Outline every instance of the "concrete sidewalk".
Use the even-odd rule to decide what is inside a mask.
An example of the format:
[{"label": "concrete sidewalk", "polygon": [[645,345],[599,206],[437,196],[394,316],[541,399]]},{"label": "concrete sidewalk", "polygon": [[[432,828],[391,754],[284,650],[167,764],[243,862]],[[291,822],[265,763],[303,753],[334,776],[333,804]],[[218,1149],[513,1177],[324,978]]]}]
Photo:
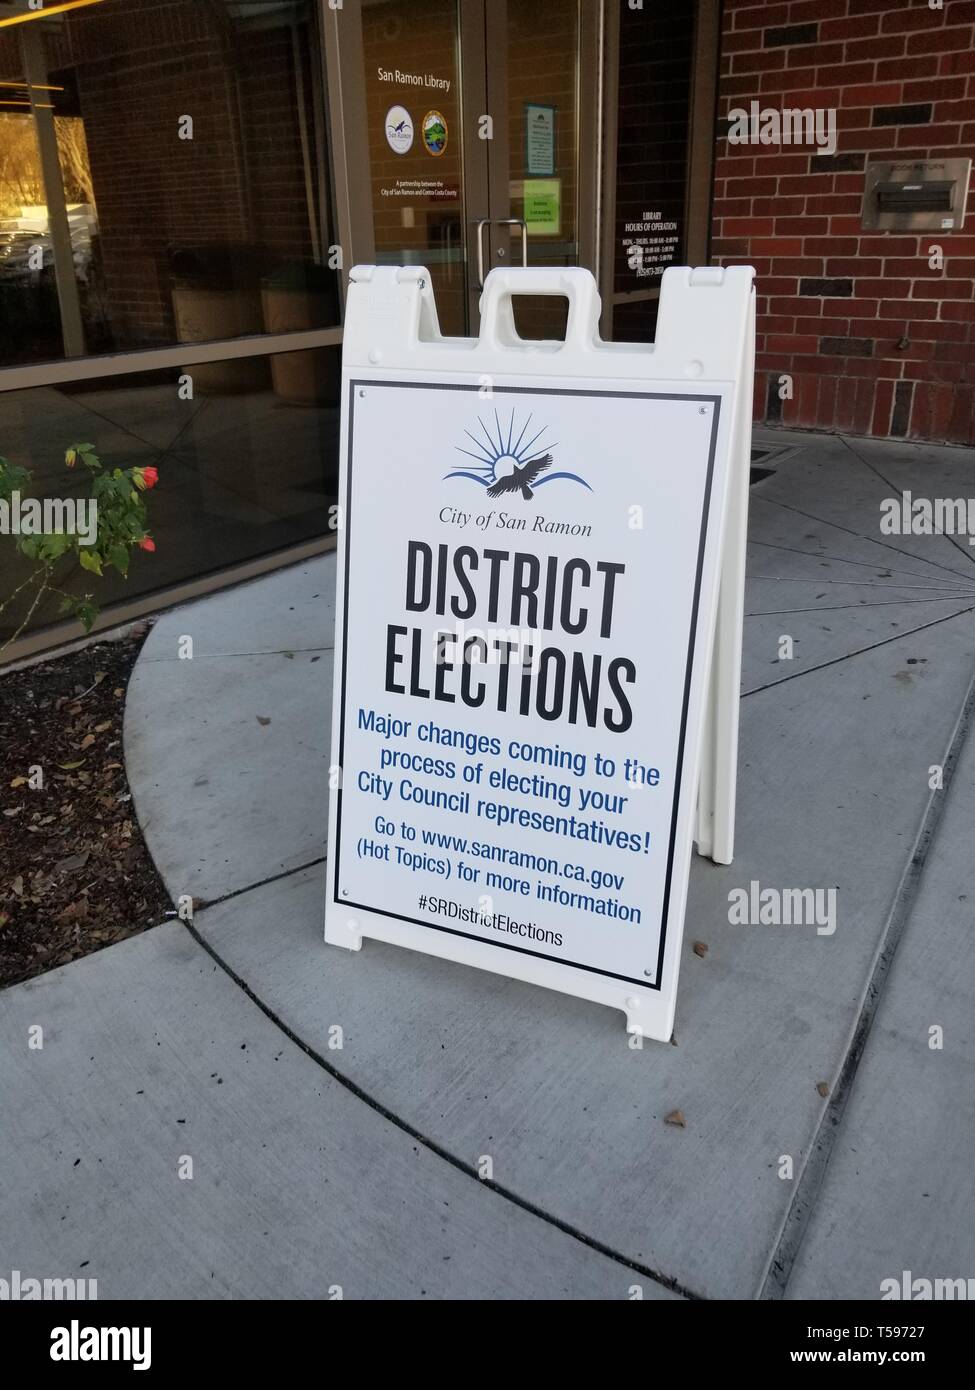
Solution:
[{"label": "concrete sidewalk", "polygon": [[[171,923],[0,995],[3,1076],[5,1202],[17,1199],[0,1224],[0,1270],[98,1277],[100,1296],[326,1297],[338,1285],[346,1297],[625,1298],[636,1283],[647,1298],[878,1298],[885,1277],[975,1277],[975,1121],[971,856],[975,751],[967,737],[975,656],[975,562],[962,537],[881,537],[878,503],[904,487],[927,497],[970,493],[970,451],[772,431],[757,441],[791,450],[752,491],[736,864],[693,862],[675,1045],[628,1049],[621,1016],[590,1004],[369,941],[358,956],[322,945],[335,560],[329,556],[166,614],[155,626],[128,688],[126,760],[141,826],[170,892],[202,901],[192,928]],[[728,891],[756,879],[766,886],[838,886],[839,928],[830,938],[805,929],[729,926]],[[961,761],[946,793],[929,789],[929,767]],[[27,1050],[27,1027],[45,1026],[44,1051]],[[493,1158],[494,1187],[476,1176],[482,1155]],[[795,660],[779,661],[779,636],[794,637]],[[194,660],[177,659],[181,636],[193,636]],[[662,1123],[678,1107],[686,1129]]]}]

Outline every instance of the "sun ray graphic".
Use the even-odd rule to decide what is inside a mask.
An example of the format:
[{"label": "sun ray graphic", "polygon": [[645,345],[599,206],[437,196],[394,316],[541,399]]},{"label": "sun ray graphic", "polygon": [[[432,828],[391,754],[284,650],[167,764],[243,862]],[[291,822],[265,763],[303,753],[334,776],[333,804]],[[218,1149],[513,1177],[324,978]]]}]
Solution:
[{"label": "sun ray graphic", "polygon": [[[478,434],[465,427],[464,434],[472,447],[454,446],[456,451],[472,462],[446,473],[445,479],[458,478],[469,480],[489,488],[519,472],[541,455],[550,453],[559,446],[547,438],[547,426],[539,427],[526,439],[530,432],[533,418],[530,410],[519,423],[517,408],[513,407],[505,421],[497,408],[493,409],[493,421],[477,417]],[[545,478],[534,479],[535,485],[558,479],[573,481],[591,490],[588,483],[576,474],[559,471],[546,473]]]}]

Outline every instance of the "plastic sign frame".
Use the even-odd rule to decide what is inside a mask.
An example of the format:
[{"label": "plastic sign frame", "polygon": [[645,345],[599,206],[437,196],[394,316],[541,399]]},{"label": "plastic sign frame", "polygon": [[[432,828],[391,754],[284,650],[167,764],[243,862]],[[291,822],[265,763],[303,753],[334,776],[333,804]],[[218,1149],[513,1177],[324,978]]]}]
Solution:
[{"label": "plastic sign frame", "polygon": [[[420,267],[365,267],[352,270],[345,320],[332,760],[339,781],[330,800],[325,941],[355,951],[370,937],[621,1009],[629,1032],[665,1042],[672,1035],[691,849],[726,864],[732,862],[755,318],[752,268],[669,268],[662,277],[657,338],[653,344],[603,343],[598,336],[600,303],[594,280],[584,269],[494,269],[484,285],[479,339],[447,338],[440,333],[429,272]],[[460,532],[450,540],[476,570],[472,548],[489,542],[523,565],[514,592],[529,603],[524,577],[533,549],[550,577],[584,571],[589,607],[581,608],[579,584],[560,611],[574,632],[585,619],[605,639],[616,621],[617,582],[627,569],[650,582],[642,595],[665,656],[652,708],[669,746],[667,785],[644,845],[609,814],[595,833],[625,847],[630,906],[604,897],[604,909],[633,914],[633,891],[644,909],[619,924],[549,907],[503,893],[500,908],[479,882],[459,881],[472,868],[453,856],[449,831],[490,842],[494,830],[471,816],[493,810],[463,779],[482,777],[470,748],[453,749],[452,780],[416,848],[404,841],[419,810],[392,795],[435,785],[451,749],[418,748],[383,720],[418,728],[421,651],[443,626],[450,547],[433,541],[428,503],[445,477],[464,479],[483,519],[550,482],[578,517],[601,506],[586,478],[542,450],[546,441],[519,448],[539,404],[578,441],[585,437],[597,480],[609,479],[613,464],[595,456],[599,430],[617,431],[638,453],[648,424],[674,449],[666,470],[654,473],[654,499],[668,523],[657,527],[660,561],[629,545],[627,564],[603,556],[592,566],[572,554],[572,542]],[[498,695],[498,709],[421,706],[443,727],[480,731],[482,752],[501,727],[565,758],[582,757],[591,797],[594,735],[564,729],[523,705],[514,721]],[[564,295],[570,302],[565,343],[525,342],[515,332],[512,295]],[[558,862],[571,846],[543,830],[566,825],[565,802],[551,808],[533,797],[525,777],[517,822],[541,833],[507,836]],[[552,642],[585,644],[597,675],[615,665],[617,704],[598,711],[607,728],[619,731],[634,660],[610,661],[603,643],[551,633]],[[460,437],[467,403],[498,424],[457,453],[431,445],[434,423]],[[631,655],[645,638],[632,583],[620,619]],[[407,571],[406,608],[438,608],[439,621],[418,617],[411,662],[402,595]],[[498,618],[498,575],[507,560],[493,558],[490,606]],[[505,759],[495,738],[491,776],[506,785]],[[634,727],[633,752],[654,744],[646,729]],[[473,508],[441,511],[466,529]],[[610,853],[585,844],[573,847],[580,860]],[[458,459],[451,471],[427,460],[436,452]],[[382,747],[412,749],[394,757],[378,771]],[[471,570],[464,587],[477,623]],[[562,916],[574,923],[563,951]],[[604,876],[588,869],[584,888]]]}]

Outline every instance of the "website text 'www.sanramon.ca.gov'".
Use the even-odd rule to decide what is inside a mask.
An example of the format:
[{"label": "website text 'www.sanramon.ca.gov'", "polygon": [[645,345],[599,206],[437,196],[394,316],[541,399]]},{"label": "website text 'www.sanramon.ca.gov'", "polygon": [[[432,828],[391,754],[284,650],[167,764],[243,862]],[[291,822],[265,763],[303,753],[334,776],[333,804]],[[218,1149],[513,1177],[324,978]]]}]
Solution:
[{"label": "website text 'www.sanramon.ca.gov'", "polygon": [[486,861],[502,865],[510,869],[524,869],[540,874],[583,882],[597,890],[606,887],[619,891],[624,887],[625,875],[595,868],[588,869],[583,866],[525,850],[515,849],[425,829],[420,831],[424,846],[467,855],[482,862]]}]

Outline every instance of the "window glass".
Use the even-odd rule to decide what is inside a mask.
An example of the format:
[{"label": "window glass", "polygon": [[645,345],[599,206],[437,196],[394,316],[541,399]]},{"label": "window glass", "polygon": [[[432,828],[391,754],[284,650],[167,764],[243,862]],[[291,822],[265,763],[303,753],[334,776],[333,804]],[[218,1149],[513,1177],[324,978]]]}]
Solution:
[{"label": "window glass", "polygon": [[[683,263],[686,255],[685,205],[692,62],[696,4],[620,9],[618,140],[616,172],[615,233],[615,290],[617,294],[657,289],[665,266]],[[614,316],[614,337],[617,321],[622,325],[624,316]]]},{"label": "window glass", "polygon": [[9,17],[0,22],[0,365],[336,325],[339,320],[338,281],[327,186],[322,66],[314,0],[100,0],[48,15],[16,0]]},{"label": "window glass", "polygon": [[[11,464],[30,470],[34,484],[23,493],[41,499],[88,497],[89,481],[83,466],[65,467],[65,449],[79,443],[91,444],[104,469],[155,466],[159,483],[145,494],[154,554],[135,552],[127,580],[108,569],[100,579],[82,569],[70,554],[62,560],[54,583],[69,594],[92,594],[100,606],[148,594],[328,533],[335,517],[329,512],[336,496],[339,423],[340,347],[331,347],[87,381],[0,394],[0,451]],[[0,535],[0,599],[11,598],[33,567],[16,552],[14,535]],[[30,588],[0,611],[0,645],[16,631],[30,606]],[[61,600],[55,594],[39,603],[28,631],[60,620]]]}]

